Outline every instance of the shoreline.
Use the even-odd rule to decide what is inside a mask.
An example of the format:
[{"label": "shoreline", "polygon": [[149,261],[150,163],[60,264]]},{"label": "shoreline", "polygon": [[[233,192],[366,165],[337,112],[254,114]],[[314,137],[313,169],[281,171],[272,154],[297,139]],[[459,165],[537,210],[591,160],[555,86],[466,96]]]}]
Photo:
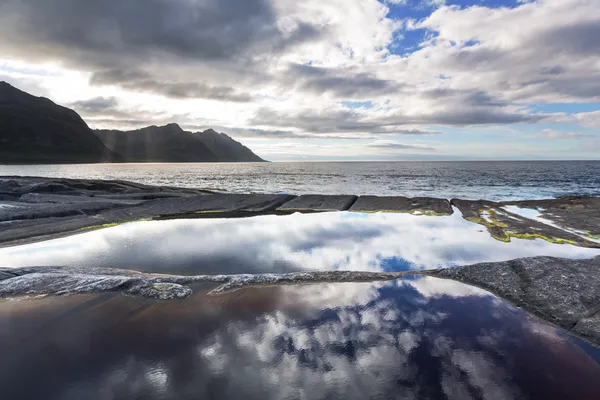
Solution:
[{"label": "shoreline", "polygon": [[[600,197],[573,196],[553,199],[498,202],[425,197],[332,195],[239,194],[166,186],[154,186],[124,181],[23,177],[0,177],[0,248],[59,238],[128,222],[188,218],[240,218],[256,216],[345,211],[367,213],[383,212],[412,214],[417,218],[435,218],[460,213],[465,220],[478,224],[497,240],[508,243],[512,238],[527,239],[542,239],[548,242],[600,249]],[[561,327],[600,348],[600,256],[586,260],[562,259],[544,256],[502,262],[484,263],[438,270],[416,271],[412,273],[454,280],[485,289],[549,323]],[[74,269],[60,267],[0,268],[0,296],[20,296],[34,294],[68,294],[83,281],[89,282],[89,292],[122,291],[122,282],[133,282],[136,289],[126,294],[166,300],[186,297],[191,294],[190,288],[178,284],[189,282],[188,278],[174,277],[157,279],[151,275],[130,271],[120,276],[115,275],[118,271],[86,271],[85,265]],[[319,281],[314,277],[273,277],[267,283],[305,284]],[[110,287],[94,285],[94,281],[105,282],[108,274],[116,284]],[[339,282],[366,278],[358,273],[356,277],[345,277]],[[377,280],[390,278],[374,274],[366,280]],[[338,282],[334,274],[327,277],[326,282]],[[253,280],[241,282],[240,288]]]},{"label": "shoreline", "polygon": [[452,215],[457,208],[465,220],[481,225],[497,240],[508,242],[513,238],[524,239],[541,239],[554,243],[566,243],[584,247],[600,248],[600,197],[588,196],[570,196],[539,200],[501,201],[450,199],[427,197],[333,195],[250,194],[232,193],[207,189],[147,185],[128,181],[8,176],[0,176],[0,244],[0,248],[62,237],[80,232],[133,221],[184,218],[234,218],[273,214],[284,215],[296,212],[304,213],[342,211],[407,213],[415,215],[434,216]]}]

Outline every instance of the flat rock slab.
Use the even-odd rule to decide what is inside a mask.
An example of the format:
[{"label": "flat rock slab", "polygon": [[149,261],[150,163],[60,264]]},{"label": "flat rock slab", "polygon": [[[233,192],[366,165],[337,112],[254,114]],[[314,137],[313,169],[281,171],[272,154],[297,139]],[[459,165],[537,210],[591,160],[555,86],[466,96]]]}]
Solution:
[{"label": "flat rock slab", "polygon": [[483,263],[460,267],[437,270],[433,276],[456,280],[485,289],[507,300],[542,319],[578,335],[600,347],[600,257],[586,260],[577,260],[548,257],[532,257],[503,262]]},{"label": "flat rock slab", "polygon": [[[504,207],[513,204],[502,202],[494,202],[483,200],[472,200],[452,199],[450,203],[459,209],[466,220],[485,226],[494,238],[501,241],[510,242],[511,238],[526,239],[542,239],[554,243],[570,244],[583,247],[600,248],[600,241],[596,242],[582,234],[578,234],[540,221],[507,211]],[[539,201],[532,201],[527,204],[535,204]],[[595,211],[600,213],[600,207]]]},{"label": "flat rock slab", "polygon": [[574,196],[568,196],[555,199],[524,201],[505,202],[501,204],[517,206],[521,208],[535,209],[540,213],[540,217],[545,219],[559,226],[580,232],[584,235],[590,238],[600,240],[600,197]]},{"label": "flat rock slab", "polygon": [[132,182],[117,180],[102,180],[80,179],[32,177],[8,176],[10,177],[0,177],[0,194],[10,196],[19,196],[27,193],[56,194],[90,196],[97,194],[124,194],[147,193],[175,193],[180,195],[189,194],[200,194],[207,191],[196,189],[180,188],[165,186],[153,186]]},{"label": "flat rock slab", "polygon": [[344,211],[349,209],[359,197],[352,195],[302,195],[284,204],[277,209],[281,211]]},{"label": "flat rock slab", "polygon": [[[212,194],[153,200],[132,206],[115,205],[103,199],[103,203],[68,204],[62,205],[53,204],[42,206],[34,203],[35,208],[21,208],[11,211],[13,219],[9,221],[0,222],[0,247],[21,244],[65,236],[70,233],[109,226],[116,224],[163,217],[174,218],[192,215],[200,217],[206,215],[217,216],[226,215],[231,212],[246,212],[265,213],[275,209],[295,196],[288,195],[276,195]],[[0,209],[0,215],[4,209]],[[16,215],[21,218],[15,219]]]},{"label": "flat rock slab", "polygon": [[42,267],[0,268],[0,297],[12,297],[28,295],[58,295],[83,293],[121,292],[125,294],[166,300],[183,298],[191,295],[191,289],[184,285],[201,282],[219,284],[210,294],[216,294],[251,286],[291,284],[382,281],[418,274],[454,280],[482,288],[509,301],[543,320],[569,331],[595,345],[600,347],[600,256],[592,259],[577,260],[548,257],[534,257],[501,262],[485,263],[442,269],[395,272],[327,271],[311,271],[274,274],[201,275],[190,276],[153,274],[130,270],[90,267]]},{"label": "flat rock slab", "polygon": [[[459,208],[467,220],[482,224],[498,240],[509,241],[513,238],[535,239],[540,238],[553,242],[600,248],[600,198],[574,197],[535,201],[498,203],[481,200],[477,201],[453,199],[450,203],[443,199],[420,197],[416,198],[339,195],[305,195],[297,197],[289,195],[215,193],[207,190],[144,185],[132,182],[78,179],[14,177],[0,177],[0,247],[60,237],[87,228],[95,228],[144,219],[185,218],[220,218],[252,216],[264,213],[283,214],[293,212],[351,211],[362,212],[386,211],[428,215],[452,215],[451,204]],[[510,205],[540,210],[544,218],[571,229],[565,229],[511,213],[504,208]]]},{"label": "flat rock slab", "polygon": [[250,286],[262,286],[286,284],[320,283],[325,282],[362,282],[390,280],[409,274],[409,272],[372,272],[350,271],[312,271],[277,274],[198,275],[191,276],[156,274],[148,274],[130,270],[103,268],[65,267],[51,267],[0,268],[0,297],[16,297],[30,295],[57,295],[114,292],[121,292],[125,294],[167,300],[183,298],[192,294],[192,290],[184,285],[203,282],[222,284],[208,294],[218,294]]},{"label": "flat rock slab", "polygon": [[450,202],[445,199],[432,198],[422,197],[410,198],[399,196],[388,197],[370,196],[360,196],[356,202],[352,206],[348,211],[361,212],[376,212],[380,211],[391,212],[399,212],[415,214],[432,215],[451,215],[453,212]]}]

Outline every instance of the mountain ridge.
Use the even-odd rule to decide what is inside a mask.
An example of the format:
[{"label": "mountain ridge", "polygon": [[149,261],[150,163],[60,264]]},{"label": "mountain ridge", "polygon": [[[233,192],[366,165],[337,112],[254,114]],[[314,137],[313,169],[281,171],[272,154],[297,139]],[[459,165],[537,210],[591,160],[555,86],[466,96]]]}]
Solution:
[{"label": "mountain ridge", "polygon": [[37,97],[14,87],[6,82],[0,80],[0,163],[68,163],[121,161],[119,157],[107,148],[80,116],[73,110],[59,105],[44,97]]},{"label": "mountain ridge", "polygon": [[140,160],[146,160],[151,162],[266,162],[254,153],[250,149],[225,134],[216,132],[212,129],[208,129],[202,132],[192,132],[184,130],[176,123],[171,123],[163,126],[154,125],[130,131],[112,130],[95,130],[96,134],[108,148],[124,157],[126,161],[136,162]]},{"label": "mountain ridge", "polygon": [[76,111],[58,104],[47,98],[34,96],[13,86],[6,82],[0,80],[0,164],[69,163],[124,162],[266,162],[250,149],[225,134],[209,129],[203,132],[191,132],[183,130],[178,124],[172,123],[162,126],[153,125],[130,131],[91,129]]}]

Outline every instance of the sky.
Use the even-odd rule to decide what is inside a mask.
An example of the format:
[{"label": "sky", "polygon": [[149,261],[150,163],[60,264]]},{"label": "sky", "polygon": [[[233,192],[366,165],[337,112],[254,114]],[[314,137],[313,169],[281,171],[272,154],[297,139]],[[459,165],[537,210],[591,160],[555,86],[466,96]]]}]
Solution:
[{"label": "sky", "polygon": [[0,0],[0,80],[76,110],[92,128],[131,129],[174,122],[193,132],[210,128],[227,133],[270,161],[355,160],[600,159],[600,4],[595,0],[105,0]]}]

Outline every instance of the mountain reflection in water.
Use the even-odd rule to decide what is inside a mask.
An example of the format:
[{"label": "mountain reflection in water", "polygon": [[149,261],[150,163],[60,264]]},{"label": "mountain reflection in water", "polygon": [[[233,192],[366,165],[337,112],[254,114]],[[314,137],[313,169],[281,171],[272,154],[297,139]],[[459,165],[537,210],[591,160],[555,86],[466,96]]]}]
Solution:
[{"label": "mountain reflection in water", "polygon": [[[296,399],[365,399],[369,398],[436,399],[600,399],[600,351],[559,330],[536,320],[485,291],[453,281],[415,276],[390,282],[321,284],[251,288],[216,296],[205,295],[214,285],[194,285],[194,295],[186,299],[163,302],[114,294],[0,300],[0,398],[5,399]],[[307,269],[387,270],[392,271],[507,259],[541,254],[568,257],[590,257],[599,251],[537,241],[496,242],[477,225],[462,220],[460,216],[433,217],[387,214],[328,213],[282,217],[268,216],[236,220],[191,220],[135,223],[43,243],[0,250],[3,265],[94,265],[173,273],[232,273],[277,272]]]}]

